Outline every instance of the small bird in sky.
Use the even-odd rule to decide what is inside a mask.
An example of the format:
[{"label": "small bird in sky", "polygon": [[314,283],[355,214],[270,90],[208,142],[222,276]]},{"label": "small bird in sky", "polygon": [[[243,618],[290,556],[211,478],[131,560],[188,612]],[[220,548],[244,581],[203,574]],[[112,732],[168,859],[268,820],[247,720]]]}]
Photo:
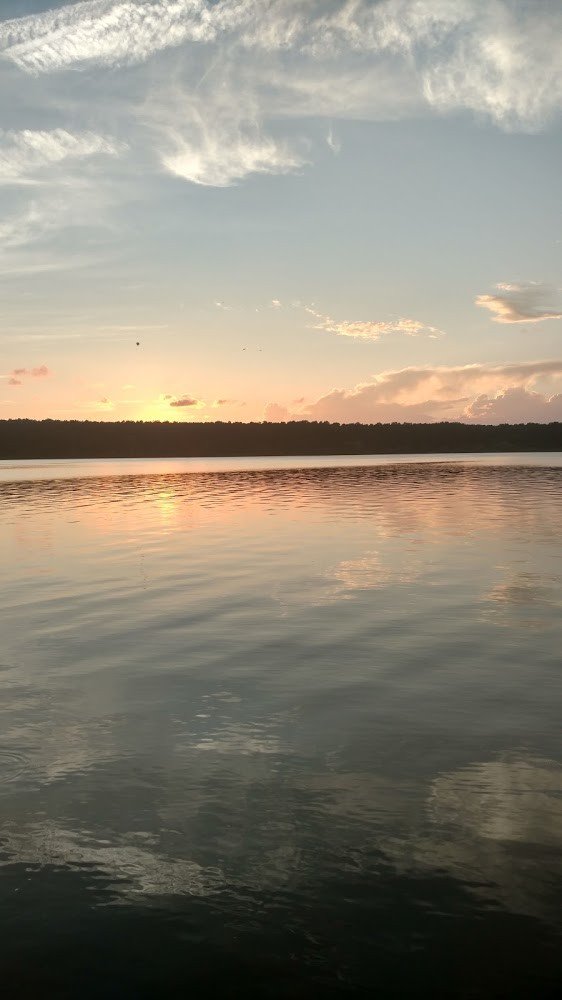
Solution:
[{"label": "small bird in sky", "polygon": [[137,348],[138,347],[140,346],[140,342],[137,341],[136,344]]}]

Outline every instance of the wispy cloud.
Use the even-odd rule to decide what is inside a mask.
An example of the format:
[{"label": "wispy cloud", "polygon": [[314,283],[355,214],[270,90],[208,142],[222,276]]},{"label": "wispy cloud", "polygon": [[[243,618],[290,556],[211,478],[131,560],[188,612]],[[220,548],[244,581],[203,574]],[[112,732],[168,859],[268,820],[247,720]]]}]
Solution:
[{"label": "wispy cloud", "polygon": [[327,144],[334,154],[337,155],[341,152],[341,142],[334,132],[332,126],[330,126],[328,132],[326,139]]},{"label": "wispy cloud", "polygon": [[0,252],[5,252],[40,240],[58,229],[65,214],[65,207],[61,200],[33,200],[27,205],[9,217],[0,222]]},{"label": "wispy cloud", "polygon": [[61,128],[50,131],[42,130],[0,131],[0,183],[12,183],[28,181],[46,168],[58,165],[65,161],[77,160],[98,155],[116,156],[125,147],[115,141],[88,131],[73,133]]},{"label": "wispy cloud", "polygon": [[[538,17],[533,5],[516,5],[504,0],[485,5],[479,0],[319,0],[217,0],[84,0],[52,10],[0,22],[0,53],[23,73],[35,76],[85,68],[117,70],[152,59],[165,50],[182,50],[168,72],[159,63],[143,96],[123,101],[119,113],[122,130],[130,132],[129,169],[134,176],[158,163],[163,171],[197,185],[227,187],[253,175],[287,174],[304,168],[315,157],[308,121],[313,117],[327,118],[326,142],[335,154],[341,147],[334,122],[340,119],[383,120],[469,110],[507,128],[538,129],[556,112],[562,98],[559,37],[562,30],[562,8],[543,3]],[[125,145],[108,135],[59,129],[0,133],[0,180],[20,183],[65,160],[124,152]]]},{"label": "wispy cloud", "polygon": [[544,304],[553,293],[551,289],[538,283],[528,282],[520,284],[501,283],[496,285],[496,293],[478,295],[474,304],[492,311],[494,322],[506,324],[525,323],[534,323],[562,318],[562,311],[550,308],[545,308]]},{"label": "wispy cloud", "polygon": [[203,0],[158,0],[146,3],[141,0],[88,0],[54,10],[5,22],[0,31],[0,47],[4,48],[5,55],[23,70],[35,74],[58,71],[82,64],[120,65],[142,62],[159,50],[191,41],[207,43],[216,39],[219,31],[234,27],[240,19],[234,3],[218,3],[216,12]]},{"label": "wispy cloud", "polygon": [[209,118],[208,109],[203,108],[201,114],[186,114],[168,129],[164,144],[170,149],[161,154],[162,165],[166,171],[180,178],[202,186],[227,187],[252,174],[283,174],[292,172],[302,167],[306,161],[286,140],[279,140],[265,134],[256,123],[244,120],[237,121],[230,110],[223,121],[217,119],[214,113]]},{"label": "wispy cloud", "polygon": [[433,339],[444,335],[442,331],[421,321],[407,318],[398,318],[394,320],[387,320],[351,321],[345,320],[337,321],[311,307],[305,307],[305,311],[317,321],[312,325],[314,329],[321,330],[350,338],[375,341],[384,336],[395,334],[401,334],[409,336],[425,336]]},{"label": "wispy cloud", "polygon": [[[341,73],[343,59],[347,59],[350,85],[345,95],[353,98],[354,86],[370,67],[364,63],[376,59],[399,68],[404,89],[417,89],[420,104],[439,112],[464,109],[487,115],[502,126],[535,127],[558,108],[562,89],[558,40],[562,26],[562,11],[557,4],[540,3],[540,17],[534,4],[515,5],[505,0],[483,5],[479,0],[382,0],[374,5],[370,0],[333,0],[280,0],[270,5],[258,0],[222,0],[216,3],[195,0],[88,0],[46,12],[7,21],[0,25],[0,51],[23,71],[34,74],[54,72],[85,65],[119,66],[142,62],[164,49],[186,45],[216,48],[221,44],[247,62],[260,53],[278,59],[286,74],[285,94],[321,64]],[[374,110],[384,95],[371,94],[370,103]],[[338,89],[333,87],[335,104]]]}]

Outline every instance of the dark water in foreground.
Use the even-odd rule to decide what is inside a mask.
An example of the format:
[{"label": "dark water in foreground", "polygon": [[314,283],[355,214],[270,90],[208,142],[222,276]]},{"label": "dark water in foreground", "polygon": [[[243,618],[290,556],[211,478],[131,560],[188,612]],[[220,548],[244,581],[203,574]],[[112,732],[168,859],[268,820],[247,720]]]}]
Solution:
[{"label": "dark water in foreground", "polygon": [[192,463],[0,463],[0,694],[0,981],[6,997],[404,997],[540,997],[557,995],[562,982],[562,744],[560,736],[562,622],[561,607],[562,462],[559,455],[524,457],[372,465],[306,468],[306,461],[246,463],[208,463],[202,472]]}]

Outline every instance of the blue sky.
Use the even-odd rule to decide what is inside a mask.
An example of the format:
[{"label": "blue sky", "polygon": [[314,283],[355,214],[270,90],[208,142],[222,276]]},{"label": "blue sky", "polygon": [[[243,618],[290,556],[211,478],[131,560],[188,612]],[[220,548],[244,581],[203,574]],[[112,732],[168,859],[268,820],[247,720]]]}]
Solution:
[{"label": "blue sky", "polygon": [[476,420],[562,420],[562,251],[561,186],[562,8],[559,3],[516,0],[321,0],[87,0],[77,4],[0,0],[0,287],[3,305],[0,365],[1,416],[182,419]]}]

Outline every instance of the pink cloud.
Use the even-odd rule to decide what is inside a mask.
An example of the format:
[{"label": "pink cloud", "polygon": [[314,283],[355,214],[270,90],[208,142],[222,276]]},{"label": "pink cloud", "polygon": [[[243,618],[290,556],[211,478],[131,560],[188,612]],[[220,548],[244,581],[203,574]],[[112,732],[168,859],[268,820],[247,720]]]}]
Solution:
[{"label": "pink cloud", "polygon": [[23,384],[21,380],[17,378],[12,376],[8,380],[7,384],[13,386],[20,386]]},{"label": "pink cloud", "polygon": [[312,419],[345,423],[362,422],[429,422],[437,420],[465,420],[487,422],[551,421],[560,419],[560,397],[556,391],[562,377],[562,360],[520,362],[509,364],[475,364],[462,366],[416,367],[386,371],[365,382],[349,388],[334,388],[306,406],[290,410],[279,404],[268,404],[265,416],[270,420]]},{"label": "pink cloud", "polygon": [[480,395],[468,405],[465,411],[466,418],[479,423],[503,423],[526,422],[548,423],[562,420],[562,394],[557,394],[550,396],[532,391],[523,387],[508,389],[499,393],[495,397]]},{"label": "pink cloud", "polygon": [[266,404],[264,411],[264,420],[271,422],[285,422],[295,418],[295,416],[290,414],[288,409],[286,407],[274,402]]}]

